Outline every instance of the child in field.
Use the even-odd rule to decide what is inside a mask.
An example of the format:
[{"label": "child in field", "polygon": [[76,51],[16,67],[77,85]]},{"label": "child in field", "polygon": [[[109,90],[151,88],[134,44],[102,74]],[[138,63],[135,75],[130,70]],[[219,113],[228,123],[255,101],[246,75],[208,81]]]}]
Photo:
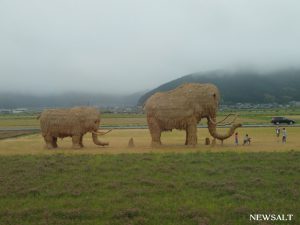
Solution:
[{"label": "child in field", "polygon": [[235,135],[235,144],[237,147],[238,143],[238,132],[236,132]]},{"label": "child in field", "polygon": [[277,125],[276,130],[276,135],[278,139],[280,135],[280,129]]},{"label": "child in field", "polygon": [[247,133],[244,138],[244,140],[243,145],[248,144],[250,144],[251,140],[251,139],[248,135]]},{"label": "child in field", "polygon": [[282,135],[282,143],[286,143],[287,136],[287,132],[285,128],[283,128]]}]

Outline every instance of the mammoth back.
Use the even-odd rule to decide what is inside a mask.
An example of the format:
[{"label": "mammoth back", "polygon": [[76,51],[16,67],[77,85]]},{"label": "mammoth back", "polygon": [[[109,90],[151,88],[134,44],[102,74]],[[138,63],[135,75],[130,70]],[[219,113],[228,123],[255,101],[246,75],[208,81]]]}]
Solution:
[{"label": "mammoth back", "polygon": [[82,122],[85,120],[87,120],[91,117],[95,118],[99,118],[100,117],[100,113],[96,108],[88,107],[73,107],[75,108],[65,109],[52,109],[43,111],[40,117],[40,119],[41,123],[45,122],[50,123],[59,124],[57,123],[64,124],[68,124],[73,125],[77,123]]},{"label": "mammoth back", "polygon": [[147,101],[145,105],[145,109],[148,115],[151,114],[158,117],[165,117],[165,116],[177,118],[180,117],[187,117],[192,115],[196,111],[198,111],[205,107],[214,106],[218,104],[219,100],[219,92],[215,85],[209,84],[185,84],[173,90],[167,92],[161,93],[157,93],[151,96]]}]

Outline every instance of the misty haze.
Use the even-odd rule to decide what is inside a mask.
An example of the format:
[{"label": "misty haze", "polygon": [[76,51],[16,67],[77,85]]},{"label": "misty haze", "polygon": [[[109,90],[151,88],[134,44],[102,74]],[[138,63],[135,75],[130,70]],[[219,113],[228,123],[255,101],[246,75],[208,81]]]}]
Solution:
[{"label": "misty haze", "polygon": [[127,96],[136,93],[143,93],[157,87],[162,84],[191,73],[221,70],[253,69],[264,72],[287,68],[299,68],[300,49],[299,47],[300,31],[299,1],[284,1],[261,0],[249,1],[234,0],[228,1],[139,1],[135,0],[123,1],[98,1],[94,0],[84,1],[24,1],[6,0],[0,2],[0,73],[1,77],[0,92],[13,94],[47,96],[68,93],[83,93]]}]

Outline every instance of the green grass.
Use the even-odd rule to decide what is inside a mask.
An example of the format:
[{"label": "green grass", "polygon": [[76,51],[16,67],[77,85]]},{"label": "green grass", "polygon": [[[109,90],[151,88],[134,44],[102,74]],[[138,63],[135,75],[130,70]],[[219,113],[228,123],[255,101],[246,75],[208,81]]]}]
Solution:
[{"label": "green grass", "polygon": [[[268,110],[270,109],[260,110],[228,110],[219,112],[217,120],[223,119],[227,114],[232,113],[238,113],[240,116],[237,121],[243,124],[270,124],[271,118],[274,116],[287,116],[288,118],[295,119],[296,123],[300,123],[300,108],[290,108],[288,109],[276,109]],[[101,126],[132,126],[147,125],[146,116],[145,114],[128,114],[122,113],[114,114],[102,113],[101,116]],[[17,114],[15,115],[0,115],[0,127],[39,127],[39,120],[36,120],[37,114]],[[201,121],[202,126],[206,124],[206,118]]]},{"label": "green grass", "polygon": [[2,139],[13,138],[27,135],[31,135],[36,133],[38,132],[30,131],[0,131],[0,140]]},{"label": "green grass", "polygon": [[93,155],[67,155],[63,154],[45,155],[0,156],[0,224],[92,224],[123,224],[144,224],[183,225],[187,224],[218,225],[226,224],[235,225],[259,224],[249,221],[249,213],[257,213],[294,214],[294,219],[291,223],[283,222],[265,223],[261,224],[300,224],[300,152],[296,151],[279,153],[271,152],[247,153],[221,152],[217,153],[147,154]]},{"label": "green grass", "polygon": [[241,118],[244,124],[248,124],[263,123],[269,124],[273,116],[285,116],[295,120],[297,124],[298,123],[300,122],[300,109],[298,108],[289,108],[283,109],[279,108],[277,109],[255,109],[235,110],[229,110],[223,111],[218,114],[220,116],[225,116],[229,113],[235,113],[239,114],[240,118]]},{"label": "green grass", "polygon": [[145,116],[145,114],[139,114],[133,113],[129,114],[123,113],[104,113],[100,115],[102,116],[100,117],[105,118],[144,118]]}]

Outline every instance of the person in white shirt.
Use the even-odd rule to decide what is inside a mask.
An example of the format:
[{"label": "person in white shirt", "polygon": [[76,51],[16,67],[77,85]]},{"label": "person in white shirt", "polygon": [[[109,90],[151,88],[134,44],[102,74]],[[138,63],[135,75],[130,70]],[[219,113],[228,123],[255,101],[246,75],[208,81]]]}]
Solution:
[{"label": "person in white shirt", "polygon": [[278,139],[280,135],[280,129],[277,125],[276,130],[276,135]]},{"label": "person in white shirt", "polygon": [[251,139],[248,135],[247,133],[244,138],[244,140],[243,145],[248,144],[250,144],[251,140]]},{"label": "person in white shirt", "polygon": [[282,133],[282,143],[286,143],[287,137],[287,132],[285,128],[283,128]]}]

